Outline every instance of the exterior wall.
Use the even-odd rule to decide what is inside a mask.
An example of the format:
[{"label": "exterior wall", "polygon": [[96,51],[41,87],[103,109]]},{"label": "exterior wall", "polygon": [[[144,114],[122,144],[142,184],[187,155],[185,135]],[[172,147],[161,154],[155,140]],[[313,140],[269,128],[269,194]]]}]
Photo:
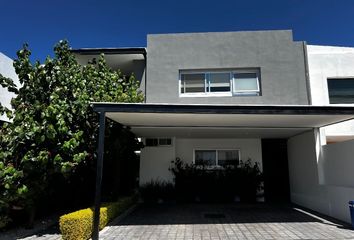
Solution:
[{"label": "exterior wall", "polygon": [[[310,80],[311,96],[313,105],[330,105],[328,93],[327,78],[354,77],[354,48],[343,47],[321,46],[308,45],[307,48]],[[348,121],[343,123],[332,125],[323,129],[326,135],[334,136],[338,135],[343,136],[350,135],[354,135],[354,121]]]},{"label": "exterior wall", "polygon": [[189,163],[193,163],[193,155],[194,149],[200,148],[201,149],[240,149],[241,153],[241,160],[248,160],[249,157],[253,162],[257,161],[260,165],[261,170],[262,168],[261,141],[260,139],[200,139],[176,138],[173,142],[173,146],[169,147],[146,147],[142,149],[140,157],[140,184],[143,184],[152,180],[161,180],[171,182],[173,181],[173,177],[169,170],[168,170],[171,165],[171,161],[178,157],[183,161]]},{"label": "exterior wall", "polygon": [[348,201],[354,199],[354,189],[353,182],[351,178],[354,167],[354,163],[350,158],[354,145],[354,141],[338,143],[324,146],[321,146],[317,132],[309,132],[293,137],[288,140],[289,179],[290,180],[291,200],[295,203],[349,223],[350,221],[350,215],[348,207]]},{"label": "exterior wall", "polygon": [[171,165],[171,161],[175,160],[176,157],[175,154],[176,141],[174,139],[172,146],[154,147],[146,147],[141,150],[140,157],[140,174],[139,183],[140,185],[149,182],[153,180],[159,180],[163,181],[172,182],[173,181],[173,177],[169,169]]},{"label": "exterior wall", "polygon": [[[0,74],[1,74],[5,77],[6,77],[10,78],[14,80],[16,84],[19,84],[19,81],[17,75],[13,66],[13,60],[8,57],[0,52]],[[13,97],[15,97],[14,93],[10,93],[5,89],[0,86],[0,103],[4,106],[11,108],[10,102]],[[9,119],[5,116],[0,116],[0,121],[9,121]]]},{"label": "exterior wall", "polygon": [[350,223],[350,218],[348,206],[348,201],[354,200],[354,185],[353,176],[354,162],[352,156],[353,156],[354,142],[353,140],[349,141],[343,142],[322,146],[323,154],[323,166],[325,181],[328,193],[329,201],[329,207],[330,215],[334,217],[345,221]]},{"label": "exterior wall", "polygon": [[[345,187],[354,188],[353,170],[354,170],[353,152],[354,146],[354,140],[339,143],[331,144],[323,146],[323,158],[325,178],[325,184],[332,185]],[[354,201],[354,195],[353,198]]]},{"label": "exterior wall", "polygon": [[[302,43],[292,41],[292,31],[253,31],[249,32],[196,33],[176,34],[160,34],[148,35],[147,44],[148,53],[147,66],[147,94],[146,98],[148,103],[223,104],[309,104],[306,82],[304,50]],[[179,97],[179,70],[201,70],[210,69],[214,70],[229,69],[238,69],[240,68],[260,68],[261,76],[260,82],[261,86],[261,96],[207,97]]]},{"label": "exterior wall", "polygon": [[315,132],[307,132],[300,135],[293,137],[288,140],[288,153],[289,175],[291,198],[292,202],[300,205],[320,212],[325,214],[329,214],[328,209],[327,195],[325,186],[321,186],[319,182],[316,148],[316,139]]}]

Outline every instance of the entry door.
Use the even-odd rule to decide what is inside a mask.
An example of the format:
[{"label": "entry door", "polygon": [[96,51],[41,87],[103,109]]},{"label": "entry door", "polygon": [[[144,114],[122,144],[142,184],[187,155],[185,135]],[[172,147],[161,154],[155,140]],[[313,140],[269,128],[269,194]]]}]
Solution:
[{"label": "entry door", "polygon": [[264,186],[265,202],[274,202],[278,203],[285,202],[289,202],[290,200],[289,173],[288,169],[287,148],[287,139],[262,139],[262,157],[264,180]]}]

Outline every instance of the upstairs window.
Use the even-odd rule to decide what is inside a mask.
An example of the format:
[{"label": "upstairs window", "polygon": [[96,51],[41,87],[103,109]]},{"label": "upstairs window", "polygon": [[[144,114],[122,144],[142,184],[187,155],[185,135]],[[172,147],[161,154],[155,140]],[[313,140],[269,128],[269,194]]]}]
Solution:
[{"label": "upstairs window", "polygon": [[259,70],[236,70],[234,71],[221,71],[199,72],[182,72],[180,75],[180,96],[226,96],[249,95],[253,95],[257,96],[260,92],[259,81]]},{"label": "upstairs window", "polygon": [[193,74],[182,74],[181,77],[181,93],[204,93],[205,91],[205,74],[195,74],[191,73]]},{"label": "upstairs window", "polygon": [[329,100],[330,104],[353,104],[354,102],[354,78],[337,78],[333,79],[328,79],[328,84]]},{"label": "upstairs window", "polygon": [[254,73],[245,72],[243,73],[234,73],[233,76],[233,92],[237,94],[245,94],[258,95],[259,91],[258,73],[254,72]]},{"label": "upstairs window", "polygon": [[209,77],[207,82],[208,86],[208,92],[230,92],[230,73],[209,73],[208,77]]}]

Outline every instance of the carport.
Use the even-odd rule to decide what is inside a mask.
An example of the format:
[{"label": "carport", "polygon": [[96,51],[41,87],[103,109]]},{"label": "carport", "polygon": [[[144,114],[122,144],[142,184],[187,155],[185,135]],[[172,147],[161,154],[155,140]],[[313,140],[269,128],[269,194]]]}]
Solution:
[{"label": "carport", "polygon": [[211,135],[216,136],[233,136],[241,138],[246,137],[271,138],[288,138],[309,131],[333,124],[352,119],[354,118],[354,107],[342,106],[304,106],[290,105],[286,106],[252,105],[202,105],[160,104],[98,103],[93,103],[93,107],[94,111],[100,114],[100,120],[98,148],[97,176],[96,180],[95,206],[93,232],[92,239],[97,240],[99,233],[99,213],[101,198],[101,187],[103,163],[105,119],[106,117],[130,128],[139,137],[150,137],[155,135],[172,136],[184,136],[199,137]]}]

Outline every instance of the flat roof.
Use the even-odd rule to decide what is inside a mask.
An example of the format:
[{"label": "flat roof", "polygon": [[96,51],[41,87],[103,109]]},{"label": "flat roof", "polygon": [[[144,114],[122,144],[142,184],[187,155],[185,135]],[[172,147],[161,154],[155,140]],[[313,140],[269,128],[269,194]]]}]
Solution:
[{"label": "flat roof", "polygon": [[216,138],[231,137],[255,137],[286,138],[312,129],[326,126],[348,120],[354,119],[354,107],[346,106],[337,106],[281,105],[227,105],[159,104],[133,103],[91,103],[96,112],[105,112],[107,117],[126,126],[129,126],[137,136],[165,136],[196,137],[204,137],[211,136]]},{"label": "flat roof", "polygon": [[95,55],[103,53],[106,54],[141,54],[146,55],[146,48],[144,47],[128,47],[126,48],[87,48],[71,49],[70,51],[77,54],[86,55]]}]

